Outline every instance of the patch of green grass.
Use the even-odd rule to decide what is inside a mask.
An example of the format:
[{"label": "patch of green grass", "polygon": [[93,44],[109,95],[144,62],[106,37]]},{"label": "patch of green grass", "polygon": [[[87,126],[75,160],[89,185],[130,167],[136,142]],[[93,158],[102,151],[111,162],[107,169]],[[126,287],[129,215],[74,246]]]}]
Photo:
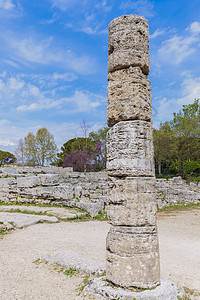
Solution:
[{"label": "patch of green grass", "polygon": [[7,233],[8,231],[7,227],[6,229],[0,229],[0,235],[3,235]]},{"label": "patch of green grass", "polygon": [[166,207],[160,208],[158,208],[158,211],[172,211],[181,210],[185,210],[193,208],[198,208],[200,207],[200,203],[194,204],[188,204],[180,203],[176,205],[171,205]]},{"label": "patch of green grass", "polygon": [[62,219],[64,218],[60,219],[59,217],[57,218],[61,221],[67,221],[65,222],[69,221],[72,222],[70,221],[75,222],[83,222],[92,220],[92,219],[89,213],[85,213],[87,214],[83,216],[78,216],[70,218]]},{"label": "patch of green grass", "polygon": [[173,174],[175,175],[171,174],[173,175],[156,175],[156,178],[159,179],[167,179],[165,180],[171,179],[175,177],[177,177],[177,175]]},{"label": "patch of green grass", "polygon": [[[68,206],[51,204],[53,202],[50,202],[50,204],[45,204],[31,203],[22,203],[18,201],[8,203],[3,201],[0,201],[0,205],[9,206],[10,204],[10,206],[14,205],[29,206],[45,207],[52,208],[50,207],[61,208],[65,208],[67,210],[75,210],[77,212],[85,212],[84,210],[77,208],[68,207]],[[22,198],[23,198],[23,196],[19,196]]]},{"label": "patch of green grass", "polygon": [[34,264],[38,264],[42,262],[43,261],[39,258],[34,261],[33,262]]},{"label": "patch of green grass", "polygon": [[11,221],[7,223],[11,224],[14,228],[15,224],[13,221]]},{"label": "patch of green grass", "polygon": [[94,220],[105,221],[107,221],[108,220],[106,212],[99,212],[97,216],[94,217]]},{"label": "patch of green grass", "polygon": [[[80,292],[82,292],[86,286],[89,280],[90,276],[91,275],[86,275],[84,278],[82,285],[80,287]],[[79,293],[79,295],[80,295],[80,294]]]},{"label": "patch of green grass", "polygon": [[46,213],[44,212],[38,212],[26,210],[22,210],[18,208],[16,209],[5,210],[7,211],[5,212],[14,213],[21,213],[26,214],[41,215],[46,215]]},{"label": "patch of green grass", "polygon": [[7,174],[5,176],[4,174],[2,178],[7,178],[12,177]]},{"label": "patch of green grass", "polygon": [[66,269],[63,273],[63,274],[71,277],[78,274],[80,272],[75,268],[70,268]]},{"label": "patch of green grass", "polygon": [[191,296],[200,298],[200,293],[197,291],[193,289],[190,289],[184,286],[183,289],[184,287],[185,295],[182,297],[178,297],[178,300],[191,300]]}]

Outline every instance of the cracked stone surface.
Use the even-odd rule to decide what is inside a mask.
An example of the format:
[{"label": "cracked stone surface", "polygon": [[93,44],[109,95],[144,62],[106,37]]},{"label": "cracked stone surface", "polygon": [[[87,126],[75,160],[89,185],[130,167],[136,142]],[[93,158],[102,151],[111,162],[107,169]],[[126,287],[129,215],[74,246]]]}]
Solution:
[{"label": "cracked stone surface", "polygon": [[42,221],[45,221],[54,223],[58,221],[59,220],[55,217],[46,216],[38,215],[31,215],[20,213],[16,213],[0,212],[0,222],[6,223],[7,222],[12,224],[13,222],[14,227],[18,227],[17,228],[30,226],[38,223]]},{"label": "cracked stone surface", "polygon": [[51,254],[43,256],[41,258],[48,262],[56,264],[63,266],[67,268],[75,268],[80,271],[90,275],[92,274],[97,276],[101,275],[105,272],[106,266],[105,262],[99,262],[91,258],[80,255],[67,253],[68,252],[55,252]]},{"label": "cracked stone surface", "polygon": [[95,295],[101,297],[98,299],[121,300],[134,300],[132,299],[141,300],[177,300],[178,297],[183,297],[184,295],[184,289],[180,288],[175,285],[170,281],[169,280],[161,279],[161,284],[157,287],[155,289],[138,292],[134,292],[123,290],[125,289],[118,288],[114,288],[105,283],[105,277],[100,277],[102,278],[96,278],[92,281],[90,281],[84,290],[85,294]]},{"label": "cracked stone surface", "polygon": [[115,176],[130,176],[134,177],[138,176],[153,177],[155,176],[154,161],[153,151],[153,147],[152,126],[150,122],[138,120],[131,121],[122,121],[114,125],[109,131],[107,135],[107,152],[108,150],[107,159],[107,169],[108,175]]},{"label": "cracked stone surface", "polygon": [[68,209],[63,207],[43,207],[35,206],[17,205],[0,205],[0,212],[2,211],[6,211],[8,212],[12,210],[16,210],[18,209],[23,212],[24,211],[32,213],[36,212],[37,213],[47,214],[50,215],[55,216],[61,219],[72,218],[77,217],[81,217],[86,215],[86,212],[78,212],[75,210],[74,210],[71,208]]},{"label": "cracked stone surface", "polygon": [[151,89],[150,82],[147,76],[149,72],[149,33],[147,19],[136,15],[126,15],[114,19],[109,26],[108,53],[107,124],[112,127],[107,134],[107,162],[108,184],[108,200],[107,213],[109,221],[112,226],[108,234],[106,244],[107,252],[106,276],[107,280],[116,286],[127,288],[154,288],[160,284],[160,262],[158,246],[158,238],[156,226],[155,176],[153,141],[151,95]]},{"label": "cracked stone surface", "polygon": [[112,72],[121,69],[125,69],[131,66],[139,66],[142,70],[145,75],[148,75],[150,69],[149,52],[149,35],[148,24],[147,20],[143,17],[135,15],[126,15],[115,19],[110,23],[109,28],[108,53],[108,72]]},{"label": "cracked stone surface", "polygon": [[144,75],[139,67],[130,67],[130,68],[119,70],[108,74],[107,100],[107,118],[108,126],[110,127],[117,123],[117,122],[136,119],[141,120],[152,121],[151,96],[151,89],[150,80]]}]

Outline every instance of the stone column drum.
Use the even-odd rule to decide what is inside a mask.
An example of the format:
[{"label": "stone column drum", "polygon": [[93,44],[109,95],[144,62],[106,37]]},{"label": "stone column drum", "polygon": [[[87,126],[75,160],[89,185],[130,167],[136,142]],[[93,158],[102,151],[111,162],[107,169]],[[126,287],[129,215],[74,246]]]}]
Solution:
[{"label": "stone column drum", "polygon": [[106,275],[108,281],[125,288],[137,287],[144,288],[151,288],[157,286],[160,282],[160,271],[158,242],[156,222],[155,179],[153,152],[152,123],[151,89],[150,82],[147,77],[150,68],[149,61],[149,33],[147,19],[136,15],[128,15],[114,19],[109,26],[108,65],[107,116],[108,126],[113,127],[108,131],[107,142],[108,157],[107,161],[108,183],[108,203],[107,212],[111,227],[107,237],[107,258]]}]

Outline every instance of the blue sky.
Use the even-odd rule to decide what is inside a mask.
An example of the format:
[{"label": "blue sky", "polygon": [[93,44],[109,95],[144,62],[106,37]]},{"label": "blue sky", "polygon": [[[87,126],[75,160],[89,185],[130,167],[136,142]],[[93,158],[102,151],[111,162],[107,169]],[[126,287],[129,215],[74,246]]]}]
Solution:
[{"label": "blue sky", "polygon": [[45,126],[54,136],[56,142],[59,147],[69,139],[82,135],[81,123],[84,119],[89,127],[89,131],[97,130],[106,124],[107,55],[107,28],[111,20],[123,14],[137,14],[145,16],[149,20],[150,34],[150,48],[151,70],[149,76],[152,86],[152,97],[154,126],[159,126],[160,122],[170,120],[175,112],[181,109],[182,105],[192,103],[194,99],[200,97],[200,0],[157,0],[153,1],[147,0],[101,0],[97,1],[91,0],[0,0],[0,114],[0,150],[14,151],[19,139],[24,137],[30,132],[34,133],[40,128]]}]

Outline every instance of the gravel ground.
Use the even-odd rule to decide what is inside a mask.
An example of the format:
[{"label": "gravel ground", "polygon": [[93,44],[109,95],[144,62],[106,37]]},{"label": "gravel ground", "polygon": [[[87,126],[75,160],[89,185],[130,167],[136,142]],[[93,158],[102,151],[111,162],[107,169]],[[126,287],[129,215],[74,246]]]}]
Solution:
[{"label": "gravel ground", "polygon": [[[76,300],[83,299],[83,295],[78,295],[79,290],[77,290],[82,283],[84,278],[84,274],[80,274],[70,277],[65,275],[57,270],[50,264],[41,263],[37,264],[33,262],[43,255],[48,255],[56,251],[63,252],[73,253],[86,256],[99,261],[105,261],[105,250],[106,236],[110,226],[106,222],[94,221],[77,223],[71,222],[64,222],[52,224],[39,224],[22,229],[17,229],[13,232],[0,238],[0,299],[4,300],[21,299],[27,300],[32,299],[36,300],[40,299],[51,300]],[[162,277],[169,279],[180,285],[200,291],[200,213],[200,209],[194,209],[188,211],[172,213],[159,213],[158,220],[159,238],[160,242],[161,272]],[[194,299],[200,299],[199,296]]]}]

